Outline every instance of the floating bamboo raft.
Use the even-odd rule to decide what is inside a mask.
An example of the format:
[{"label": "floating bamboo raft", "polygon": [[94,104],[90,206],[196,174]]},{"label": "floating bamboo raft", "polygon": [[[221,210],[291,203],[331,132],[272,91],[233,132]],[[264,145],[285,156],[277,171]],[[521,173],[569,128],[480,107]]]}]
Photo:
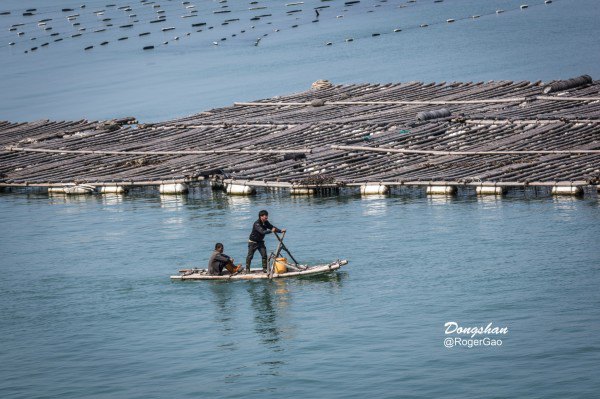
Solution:
[{"label": "floating bamboo raft", "polygon": [[538,82],[495,81],[484,83],[420,83],[333,85],[321,82],[305,92],[222,108],[160,123],[140,124],[132,118],[99,122],[85,121],[41,121],[26,123],[0,122],[0,186],[56,186],[72,183],[85,183],[95,185],[150,185],[168,182],[191,182],[215,176],[249,186],[288,187],[341,187],[368,183],[398,185],[464,184],[477,185],[586,185],[600,183],[600,83],[587,77],[575,88],[564,82],[549,82],[555,86]]},{"label": "floating bamboo raft", "polygon": [[173,280],[243,280],[266,279],[271,279],[295,277],[303,277],[327,274],[336,271],[349,262],[346,260],[339,260],[325,265],[309,266],[305,266],[305,270],[295,271],[291,271],[279,274],[274,272],[271,276],[261,270],[254,270],[250,273],[235,274],[213,275],[209,275],[206,269],[185,269],[181,271],[179,275],[174,275],[170,277]]}]

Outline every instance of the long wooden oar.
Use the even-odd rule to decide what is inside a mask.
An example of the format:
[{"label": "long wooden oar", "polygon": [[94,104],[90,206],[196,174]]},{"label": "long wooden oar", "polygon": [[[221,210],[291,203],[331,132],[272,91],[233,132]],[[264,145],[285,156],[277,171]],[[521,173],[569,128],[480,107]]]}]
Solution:
[{"label": "long wooden oar", "polygon": [[280,243],[281,248],[277,254],[278,255],[281,250],[284,250],[290,257],[295,263],[297,266],[299,263],[293,256],[287,248],[283,243],[282,238],[281,239],[275,231],[274,234],[279,241]]},{"label": "long wooden oar", "polygon": [[285,236],[286,232],[283,232],[281,238],[278,237],[276,232],[274,233],[277,238],[279,242],[274,256],[275,260],[279,256],[283,246],[283,240]]},{"label": "long wooden oar", "polygon": [[[285,236],[285,232],[283,232],[281,239],[278,236],[279,243],[277,247],[276,251],[274,255],[272,253],[273,259],[272,257],[272,262],[269,262],[268,278],[271,279],[273,275],[274,271],[274,263],[277,259],[282,249],[283,243],[283,239]],[[277,235],[277,233],[274,234]]]}]

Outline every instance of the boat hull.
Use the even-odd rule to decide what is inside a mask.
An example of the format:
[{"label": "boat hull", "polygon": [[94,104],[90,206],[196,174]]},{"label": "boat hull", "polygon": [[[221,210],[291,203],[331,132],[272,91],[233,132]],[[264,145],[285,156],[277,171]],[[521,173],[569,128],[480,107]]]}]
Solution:
[{"label": "boat hull", "polygon": [[[261,270],[255,270],[248,274],[220,275],[208,275],[205,269],[195,269],[194,272],[186,271],[179,275],[169,276],[173,280],[244,280],[269,279],[269,276]],[[296,277],[320,275],[330,273],[341,268],[342,266],[347,264],[348,260],[339,260],[325,265],[320,265],[309,267],[305,270],[299,271],[292,271],[280,274],[274,273],[271,277],[272,279]]]}]

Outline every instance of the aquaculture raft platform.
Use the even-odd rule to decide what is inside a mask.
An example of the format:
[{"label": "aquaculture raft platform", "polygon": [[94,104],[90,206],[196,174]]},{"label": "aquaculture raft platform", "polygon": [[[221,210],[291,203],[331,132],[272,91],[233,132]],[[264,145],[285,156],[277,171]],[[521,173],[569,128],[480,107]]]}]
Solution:
[{"label": "aquaculture raft platform", "polygon": [[301,188],[372,184],[401,185],[463,184],[476,185],[586,185],[600,183],[600,81],[590,82],[571,89],[547,93],[547,83],[496,81],[484,83],[425,83],[415,82],[394,84],[318,85],[305,92],[248,103],[243,103],[161,123],[139,124],[132,118],[100,122],[80,121],[15,123],[0,122],[0,186],[59,186],[68,183],[86,183],[94,185],[155,185],[163,183],[187,183],[215,176],[244,185]]}]

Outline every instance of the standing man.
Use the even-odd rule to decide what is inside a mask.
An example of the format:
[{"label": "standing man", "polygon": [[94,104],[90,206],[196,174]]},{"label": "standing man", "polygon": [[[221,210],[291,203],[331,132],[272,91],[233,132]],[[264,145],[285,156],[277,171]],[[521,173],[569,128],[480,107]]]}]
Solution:
[{"label": "standing man", "polygon": [[208,275],[222,275],[223,268],[226,268],[232,275],[239,272],[242,267],[241,263],[239,266],[235,267],[233,263],[234,259],[224,254],[223,255],[224,247],[222,243],[216,243],[215,249],[211,255],[208,266]]},{"label": "standing man", "polygon": [[262,258],[262,266],[263,272],[267,273],[267,253],[264,241],[265,235],[274,232],[281,233],[287,231],[284,229],[280,230],[269,223],[268,218],[268,212],[265,210],[260,210],[258,220],[254,222],[252,231],[249,237],[248,248],[248,252],[246,260],[246,272],[250,272],[250,268],[252,259],[257,249],[260,253]]}]

